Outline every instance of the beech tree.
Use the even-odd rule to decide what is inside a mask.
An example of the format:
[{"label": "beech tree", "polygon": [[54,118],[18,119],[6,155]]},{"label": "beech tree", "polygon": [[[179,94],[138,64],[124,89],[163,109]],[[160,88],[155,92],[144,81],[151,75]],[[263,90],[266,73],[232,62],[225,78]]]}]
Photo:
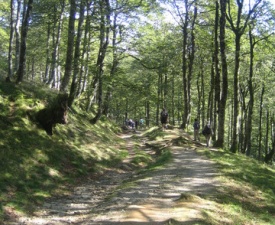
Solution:
[{"label": "beech tree", "polygon": [[67,49],[66,62],[65,69],[65,73],[61,83],[60,90],[64,92],[66,92],[68,88],[72,72],[73,62],[74,41],[75,29],[75,25],[76,5],[76,1],[74,0],[70,0],[70,14],[68,28],[68,32]]},{"label": "beech tree", "polygon": [[19,83],[23,81],[23,78],[25,73],[26,67],[26,50],[27,46],[26,46],[28,30],[29,26],[29,22],[32,10],[33,0],[29,0],[24,7],[23,16],[23,20],[21,30],[21,38],[20,49],[19,66],[17,72],[17,76],[16,83]]},{"label": "beech tree", "polygon": [[228,10],[226,14],[226,17],[235,36],[235,56],[234,63],[235,61],[234,70],[234,106],[233,127],[233,131],[231,149],[232,152],[237,152],[238,150],[238,142],[237,138],[238,134],[237,125],[238,127],[239,105],[239,66],[240,62],[241,42],[241,38],[246,30],[249,21],[252,14],[255,10],[262,0],[257,0],[253,6],[248,12],[245,16],[243,15],[244,1],[240,0],[236,0],[237,8],[237,12],[236,21],[234,21],[231,9],[232,5],[231,6],[231,1],[229,1],[228,8]]}]

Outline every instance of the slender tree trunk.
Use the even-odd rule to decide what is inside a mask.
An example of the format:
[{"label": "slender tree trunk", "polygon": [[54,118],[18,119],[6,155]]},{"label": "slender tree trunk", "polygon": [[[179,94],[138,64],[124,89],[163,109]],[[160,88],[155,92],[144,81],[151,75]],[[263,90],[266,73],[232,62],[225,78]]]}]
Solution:
[{"label": "slender tree trunk", "polygon": [[97,66],[97,73],[96,75],[97,79],[96,86],[96,90],[98,98],[97,97],[98,106],[97,111],[95,116],[91,121],[92,124],[95,124],[100,118],[102,114],[103,107],[103,100],[102,98],[103,92],[102,88],[103,84],[102,76],[103,78],[103,72],[104,61],[107,49],[109,43],[110,23],[110,15],[111,13],[109,0],[102,0],[100,1],[101,7],[101,15],[100,36],[100,48],[98,53]]},{"label": "slender tree trunk", "polygon": [[16,47],[15,45],[16,50],[15,57],[15,64],[14,66],[16,73],[19,67],[20,50],[20,37],[21,39],[20,30],[20,16],[21,12],[22,0],[17,0],[17,9],[16,16],[15,33],[15,39]]},{"label": "slender tree trunk", "polygon": [[[269,141],[269,131],[270,127],[269,126],[271,121],[272,124],[272,120],[270,120],[269,115],[269,110],[267,110],[266,115],[266,127],[265,142],[265,157],[268,153],[268,149],[269,143],[268,145]],[[260,155],[259,160],[261,160],[260,156],[261,157]]]},{"label": "slender tree trunk", "polygon": [[265,91],[265,87],[263,85],[260,99],[259,119],[260,121],[258,131],[258,137],[259,135],[258,144],[258,158],[260,161],[260,159],[262,152],[262,122],[263,106],[263,99]]},{"label": "slender tree trunk", "polygon": [[[193,70],[195,55],[196,50],[195,33],[195,24],[197,17],[197,7],[195,4],[193,18],[191,26],[191,49],[189,55],[188,75],[187,88],[187,92],[188,98],[187,96],[188,106],[188,115],[192,114],[191,113],[191,83],[193,75]],[[187,122],[188,125],[190,122],[190,116],[189,119]]]},{"label": "slender tree trunk", "polygon": [[17,78],[16,82],[17,84],[22,82],[25,73],[26,67],[26,46],[27,36],[29,24],[29,20],[31,15],[32,9],[33,0],[29,0],[27,6],[26,12],[24,16],[23,21],[21,32],[21,41],[20,50],[19,67],[17,73]]},{"label": "slender tree trunk", "polygon": [[73,64],[73,60],[74,42],[75,25],[76,5],[76,0],[70,0],[70,13],[68,29],[67,51],[66,58],[65,73],[61,83],[60,90],[61,91],[66,92],[68,88],[69,82],[71,78]]},{"label": "slender tree trunk", "polygon": [[47,25],[47,38],[46,55],[46,59],[45,72],[44,76],[42,80],[45,83],[47,83],[48,79],[49,81],[50,65],[50,38],[51,28],[50,21]]},{"label": "slender tree trunk", "polygon": [[13,59],[12,55],[13,53],[13,49],[14,31],[14,0],[10,0],[10,8],[11,12],[10,13],[10,33],[9,46],[8,63],[8,75],[6,79],[6,81],[10,82],[13,74]]},{"label": "slender tree trunk", "polygon": [[173,75],[172,79],[171,96],[171,114],[170,118],[172,118],[172,124],[175,125],[175,74],[173,70],[172,72],[172,77]]},{"label": "slender tree trunk", "polygon": [[219,34],[218,36],[219,30],[219,20],[220,14],[219,12],[220,8],[218,0],[216,0],[215,14],[215,18],[214,37],[214,46],[213,63],[215,78],[214,83],[215,81],[214,88],[215,94],[214,101],[215,99],[215,104],[214,109],[215,107],[214,118],[214,129],[215,140],[217,137],[217,139],[214,144],[216,146],[219,139],[218,138],[216,134],[217,128],[219,128],[218,124],[217,123],[217,116],[219,112],[219,108],[221,91],[221,78],[219,64],[219,41],[218,43]]},{"label": "slender tree trunk", "polygon": [[244,87],[240,86],[240,101],[241,109],[240,118],[239,141],[239,150],[241,153],[245,153],[246,146],[245,137],[246,124],[247,118],[247,106],[246,101],[247,95],[247,91],[246,87]]},{"label": "slender tree trunk", "polygon": [[109,111],[109,107],[113,90],[113,80],[117,70],[119,62],[118,56],[118,52],[117,48],[118,48],[117,44],[118,40],[117,39],[118,31],[117,18],[118,14],[116,12],[113,19],[112,34],[112,57],[113,59],[111,68],[110,73],[110,82],[108,86],[107,87],[107,91],[105,96],[104,103],[103,114],[106,116],[108,116]]},{"label": "slender tree trunk", "polygon": [[273,156],[274,158],[275,150],[275,139],[274,124],[275,120],[274,122],[274,115],[272,115],[271,122],[271,148],[269,151],[270,152],[266,152],[264,160],[265,163],[270,163],[268,162],[272,161]]},{"label": "slender tree trunk", "polygon": [[149,100],[146,100],[146,126],[149,127],[150,125],[150,104]]},{"label": "slender tree trunk", "polygon": [[[244,2],[245,1],[237,0],[237,5],[238,7],[236,25],[233,21],[230,6],[230,0],[228,5],[229,7],[227,16],[227,20],[229,21],[231,28],[233,31],[235,35],[235,58],[234,79],[234,109],[233,130],[232,140],[231,151],[234,153],[238,151],[238,121],[239,105],[238,100],[239,96],[239,71],[241,42],[241,38],[245,31],[249,21],[252,14],[255,10],[257,6],[261,3],[262,0],[256,0],[252,8],[250,9],[248,14],[244,16],[242,10],[243,12],[243,8]],[[244,20],[243,24],[242,20]]]},{"label": "slender tree trunk", "polygon": [[57,17],[57,7],[55,7],[54,20],[53,24],[54,24],[53,30],[52,33],[53,46],[52,50],[51,71],[49,79],[47,83],[49,85],[53,87],[57,87],[57,86],[56,82],[58,81],[57,77],[58,71],[58,63],[59,47],[61,39],[61,35],[63,19],[65,6],[65,2],[63,1],[62,0],[61,7],[61,9],[58,20]]},{"label": "slender tree trunk", "polygon": [[248,155],[248,157],[251,153],[251,149],[252,133],[252,120],[253,116],[254,100],[253,78],[253,73],[254,73],[253,69],[254,65],[254,48],[255,44],[253,44],[253,39],[251,27],[250,27],[249,31],[250,49],[250,66],[248,84],[249,97],[248,112],[246,130],[246,155]]},{"label": "slender tree trunk", "polygon": [[91,16],[91,7],[89,1],[86,0],[86,6],[87,14],[85,22],[85,31],[83,43],[83,47],[81,65],[82,68],[80,74],[80,81],[78,82],[79,86],[78,87],[77,96],[79,96],[86,90],[88,77],[89,70],[89,66],[88,66],[90,58],[90,54],[91,50],[90,51],[91,42],[90,44],[91,37],[90,26],[92,14]]},{"label": "slender tree trunk", "polygon": [[68,106],[71,107],[77,95],[77,88],[79,80],[80,66],[79,67],[80,63],[81,49],[80,51],[81,44],[81,40],[83,31],[83,27],[85,8],[84,0],[81,0],[80,5],[79,19],[78,24],[78,28],[76,41],[75,46],[74,60],[74,64],[73,77],[71,85],[69,98],[68,102]]},{"label": "slender tree trunk", "polygon": [[156,124],[160,125],[159,124],[159,116],[160,108],[164,107],[163,106],[161,99],[161,90],[162,82],[161,75],[162,74],[158,73],[158,84],[157,99],[157,103],[156,118]]},{"label": "slender tree trunk", "polygon": [[188,0],[186,0],[184,1],[185,7],[185,18],[184,23],[182,29],[183,38],[182,53],[182,66],[183,84],[183,89],[184,101],[183,106],[184,104],[184,110],[182,119],[182,123],[181,128],[184,129],[186,128],[188,116],[188,111],[189,113],[188,106],[188,92],[187,87],[188,89],[187,80],[187,64],[186,51],[187,47],[188,23],[189,25],[188,20],[189,16],[188,11]]}]

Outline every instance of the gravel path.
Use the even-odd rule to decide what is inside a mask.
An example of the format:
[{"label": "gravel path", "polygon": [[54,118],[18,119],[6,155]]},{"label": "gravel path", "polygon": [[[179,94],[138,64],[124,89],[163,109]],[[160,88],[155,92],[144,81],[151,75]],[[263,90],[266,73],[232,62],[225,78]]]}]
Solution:
[{"label": "gravel path", "polygon": [[[87,182],[84,186],[75,187],[73,193],[70,197],[55,199],[50,202],[45,203],[35,214],[35,216],[30,218],[24,217],[19,218],[17,222],[9,223],[11,224],[34,225],[51,225],[75,224],[94,225],[114,225],[119,224],[126,225],[182,224],[194,224],[200,221],[203,216],[203,211],[212,207],[208,200],[214,196],[215,189],[219,184],[216,178],[218,174],[213,163],[195,152],[196,145],[186,146],[170,146],[172,153],[172,160],[168,163],[163,168],[159,168],[144,174],[137,174],[132,168],[130,164],[130,159],[134,154],[132,150],[133,140],[128,136],[124,136],[128,141],[128,147],[130,154],[130,158],[125,160],[121,166],[113,171],[109,171],[99,179],[92,182]],[[168,131],[173,135],[178,135],[173,131]],[[151,149],[143,149],[150,153]]]}]

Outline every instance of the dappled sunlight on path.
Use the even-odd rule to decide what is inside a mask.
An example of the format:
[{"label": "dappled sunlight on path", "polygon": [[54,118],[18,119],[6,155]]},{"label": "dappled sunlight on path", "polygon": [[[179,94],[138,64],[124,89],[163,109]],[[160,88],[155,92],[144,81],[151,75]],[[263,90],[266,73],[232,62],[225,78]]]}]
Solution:
[{"label": "dappled sunlight on path", "polygon": [[[125,224],[129,225],[134,224],[138,224],[143,225],[148,224],[152,225],[157,224],[193,224],[203,218],[203,213],[204,209],[211,210],[215,210],[213,205],[211,205],[211,200],[215,195],[215,189],[219,184],[216,178],[218,174],[214,164],[207,159],[196,153],[194,146],[178,146],[170,145],[169,147],[172,154],[172,159],[165,166],[157,168],[148,172],[140,174],[128,173],[119,175],[118,173],[110,174],[111,177],[99,179],[97,188],[95,183],[86,184],[82,189],[78,186],[81,198],[79,199],[71,197],[71,202],[67,199],[51,204],[60,209],[66,205],[72,207],[60,212],[51,213],[51,209],[44,209],[44,213],[37,217],[21,219],[21,224],[86,224],[92,225]],[[178,137],[177,133],[173,132],[162,139],[165,143],[173,138]],[[132,145],[132,139],[127,135],[129,149]],[[101,193],[100,188],[105,188]],[[76,206],[78,210],[72,210]],[[96,197],[98,201],[93,201]],[[87,198],[82,198],[86,195]]]},{"label": "dappled sunlight on path", "polygon": [[[215,189],[218,183],[215,179],[217,172],[213,163],[199,155],[195,152],[194,148],[190,148],[175,146],[170,146],[173,156],[171,161],[162,168],[155,170],[136,178],[132,187],[117,191],[114,197],[108,202],[109,213],[106,215],[105,206],[103,212],[98,209],[96,218],[86,220],[88,225],[91,220],[99,222],[94,224],[119,224],[125,222],[125,224],[132,224],[134,222],[138,222],[142,224],[169,224],[168,221],[172,218],[178,222],[195,221],[201,220],[204,207],[211,210],[212,207],[208,200],[215,193]],[[195,201],[193,200],[188,204],[183,204],[181,200],[182,194],[189,194],[197,197]]]}]

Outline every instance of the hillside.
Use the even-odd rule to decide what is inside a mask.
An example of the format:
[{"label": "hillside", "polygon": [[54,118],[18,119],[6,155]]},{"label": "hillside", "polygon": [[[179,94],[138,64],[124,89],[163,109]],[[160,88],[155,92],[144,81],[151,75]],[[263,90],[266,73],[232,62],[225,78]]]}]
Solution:
[{"label": "hillside", "polygon": [[95,125],[91,125],[89,121],[93,115],[81,110],[81,106],[74,107],[69,110],[68,119],[68,124],[64,125],[60,124],[56,125],[53,132],[53,136],[49,136],[37,123],[34,118],[37,111],[43,108],[58,94],[45,87],[24,83],[17,86],[11,83],[6,83],[1,77],[0,84],[0,170],[0,216],[1,220],[5,217],[5,213],[16,209],[25,213],[29,213],[33,211],[35,207],[46,199],[54,195],[65,194],[69,191],[69,186],[81,182],[89,176],[96,176],[102,173],[104,169],[114,165],[128,155],[123,140],[118,137],[119,127],[104,118]]}]

